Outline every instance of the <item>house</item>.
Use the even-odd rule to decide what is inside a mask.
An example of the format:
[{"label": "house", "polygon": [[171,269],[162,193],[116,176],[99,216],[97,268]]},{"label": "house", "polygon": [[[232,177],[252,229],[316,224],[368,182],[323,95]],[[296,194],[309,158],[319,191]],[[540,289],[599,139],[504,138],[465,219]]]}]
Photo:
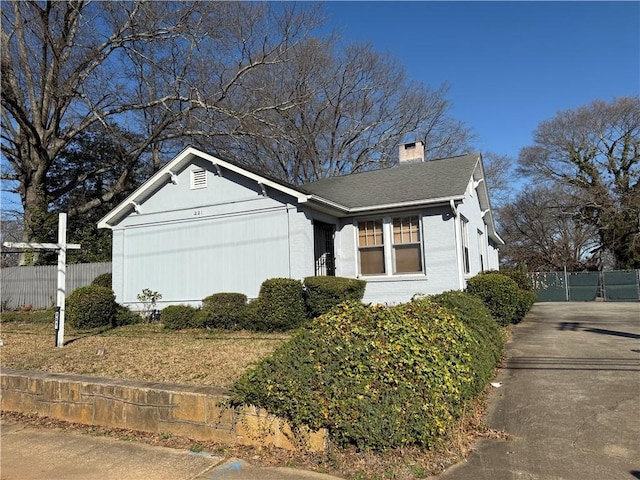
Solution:
[{"label": "house", "polygon": [[257,297],[261,283],[267,278],[284,277],[300,279],[314,275],[334,275],[367,280],[364,302],[394,303],[408,301],[416,293],[433,294],[452,289],[464,289],[467,278],[485,270],[498,268],[498,247],[504,243],[496,232],[480,155],[476,153],[438,160],[424,161],[424,145],[417,142],[400,146],[400,160],[395,167],[325,179],[301,186],[295,186],[190,147],[185,149],[101,220],[97,226],[113,231],[113,286],[118,302],[136,308],[137,294],[146,288],[163,294],[162,304],[199,304],[202,298],[217,292],[242,292],[250,298]]}]

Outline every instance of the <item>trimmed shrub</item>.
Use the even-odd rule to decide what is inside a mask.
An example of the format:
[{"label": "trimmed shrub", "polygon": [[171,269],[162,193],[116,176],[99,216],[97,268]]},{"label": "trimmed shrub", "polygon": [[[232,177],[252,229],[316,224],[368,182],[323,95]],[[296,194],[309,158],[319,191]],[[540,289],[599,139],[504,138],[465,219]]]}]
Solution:
[{"label": "trimmed shrub", "polygon": [[117,305],[113,291],[109,288],[97,285],[91,285],[83,287],[77,288],[66,298],[65,311],[66,319],[71,327],[78,329],[87,329],[99,327],[111,326],[115,325],[115,318]]},{"label": "trimmed shrub", "polygon": [[339,304],[346,301],[361,301],[364,295],[366,286],[366,282],[362,280],[341,277],[327,276],[313,276],[304,278],[304,283],[308,313],[311,318],[319,316],[328,312],[334,307]]},{"label": "trimmed shrub", "polygon": [[500,360],[502,355],[504,344],[504,338],[502,332],[489,311],[480,298],[466,292],[456,291],[450,291],[431,297],[433,301],[448,309],[458,317],[466,327],[472,339],[470,352],[473,380],[463,391],[463,398],[472,399],[482,392],[494,375],[494,369]]},{"label": "trimmed shrub", "polygon": [[133,312],[127,306],[118,305],[115,316],[115,326],[123,326],[137,324],[142,322],[142,318],[139,313]]},{"label": "trimmed shrub", "polygon": [[258,330],[255,325],[260,325],[263,323],[260,319],[260,312],[259,299],[256,298],[246,304],[245,309],[244,329],[251,330]]},{"label": "trimmed shrub", "polygon": [[485,304],[498,324],[502,326],[507,326],[514,319],[518,303],[518,288],[516,283],[510,278],[497,272],[489,274],[488,273],[476,275],[468,280],[466,291],[471,294],[478,296]]},{"label": "trimmed shrub", "polygon": [[451,312],[427,299],[389,308],[382,306],[365,306],[358,302],[346,302],[312,321],[308,328],[302,329],[288,342],[241,377],[231,388],[231,405],[253,404],[289,420],[294,427],[306,425],[313,429],[327,428],[333,441],[340,446],[354,445],[361,450],[377,450],[414,445],[429,447],[450,427],[462,404],[462,391],[471,380],[469,349],[471,340],[463,324]]},{"label": "trimmed shrub", "polygon": [[498,271],[490,271],[485,274],[501,274],[507,276],[516,282],[519,289],[526,290],[533,290],[533,284],[530,277],[524,270],[520,269],[502,269]]},{"label": "trimmed shrub", "polygon": [[91,283],[93,285],[95,285],[102,286],[107,288],[112,289],[112,274],[110,273],[105,273],[95,277]]},{"label": "trimmed shrub", "polygon": [[284,331],[294,329],[302,325],[306,319],[306,310],[302,283],[297,280],[285,278],[266,279],[261,286],[257,306],[257,319],[249,328],[261,331]]},{"label": "trimmed shrub", "polygon": [[161,312],[161,320],[165,328],[173,330],[192,328],[197,309],[187,305],[171,305],[164,308]]},{"label": "trimmed shrub", "polygon": [[501,269],[503,270],[486,272],[485,275],[498,274],[507,276],[516,282],[518,289],[518,299],[515,313],[510,323],[518,323],[524,318],[535,302],[536,297],[536,293],[533,287],[533,284],[528,274],[523,269]]},{"label": "trimmed shrub", "polygon": [[209,328],[219,328],[233,330],[238,330],[243,328],[247,318],[247,296],[241,293],[217,293],[207,297],[202,300],[202,307],[196,316],[195,324],[200,327]]}]

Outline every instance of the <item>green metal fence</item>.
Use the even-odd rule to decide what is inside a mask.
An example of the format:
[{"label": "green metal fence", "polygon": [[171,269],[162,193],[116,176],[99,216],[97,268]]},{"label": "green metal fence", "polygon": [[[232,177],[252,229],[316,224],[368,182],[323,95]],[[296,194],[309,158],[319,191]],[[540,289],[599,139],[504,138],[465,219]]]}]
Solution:
[{"label": "green metal fence", "polygon": [[530,274],[537,293],[537,301],[542,302],[565,301],[593,301],[597,300],[608,301],[640,301],[640,270],[618,270],[616,271],[588,272],[538,272]]}]

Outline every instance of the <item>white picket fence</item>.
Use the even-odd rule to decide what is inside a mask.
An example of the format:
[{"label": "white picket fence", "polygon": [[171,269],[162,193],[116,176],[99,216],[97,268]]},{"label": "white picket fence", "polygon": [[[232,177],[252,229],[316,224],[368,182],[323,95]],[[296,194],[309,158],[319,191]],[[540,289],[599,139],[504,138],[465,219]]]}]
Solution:
[{"label": "white picket fence", "polygon": [[[46,266],[32,266],[10,267],[0,269],[0,298],[3,308],[11,309],[20,308],[26,305],[31,305],[33,309],[39,309],[55,306],[57,285],[57,265],[48,265]],[[91,284],[94,278],[101,274],[111,272],[111,262],[74,264],[67,265],[66,274],[66,294],[68,295],[77,288]]]}]

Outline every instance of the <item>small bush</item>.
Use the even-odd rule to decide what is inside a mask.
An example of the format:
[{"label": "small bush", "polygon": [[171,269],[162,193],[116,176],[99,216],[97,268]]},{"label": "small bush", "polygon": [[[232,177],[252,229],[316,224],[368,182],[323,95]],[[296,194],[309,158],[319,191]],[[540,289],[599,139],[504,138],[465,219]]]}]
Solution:
[{"label": "small bush", "polygon": [[529,311],[535,302],[536,298],[536,294],[535,290],[525,290],[519,289],[518,294],[518,305],[516,309],[512,323],[519,323],[525,316]]},{"label": "small bush", "polygon": [[463,322],[472,338],[471,349],[471,364],[474,377],[472,382],[463,390],[463,398],[472,399],[482,392],[494,375],[494,369],[501,357],[504,345],[504,340],[502,332],[489,311],[480,298],[465,292],[457,291],[449,291],[432,297],[433,301],[448,309],[453,313]]},{"label": "small bush", "polygon": [[78,329],[85,329],[115,325],[115,318],[117,307],[113,291],[109,288],[97,285],[91,285],[75,289],[66,299],[66,319],[71,327]]},{"label": "small bush", "polygon": [[516,282],[518,289],[518,299],[515,313],[510,323],[518,323],[524,318],[535,302],[536,297],[536,293],[533,287],[533,284],[528,274],[523,269],[501,269],[503,270],[486,272],[485,275],[497,274],[507,276]]},{"label": "small bush", "polygon": [[533,290],[533,284],[528,274],[525,270],[519,269],[502,269],[498,271],[487,272],[487,274],[501,274],[507,276],[516,282],[519,289],[526,290]]},{"label": "small bush", "polygon": [[196,308],[186,305],[171,305],[164,308],[161,313],[161,320],[165,328],[173,330],[177,330],[191,328],[194,326],[194,319],[197,312]]},{"label": "small bush", "polygon": [[247,299],[246,295],[239,293],[216,293],[203,299],[201,309],[198,313],[195,322],[197,326],[207,328],[219,328],[233,330],[243,329],[247,319]]},{"label": "small bush", "polygon": [[334,307],[339,304],[346,301],[361,301],[364,295],[366,286],[366,282],[362,280],[348,278],[329,276],[314,276],[304,278],[304,283],[308,313],[311,318],[319,316],[328,312]]},{"label": "small bush", "polygon": [[112,289],[112,274],[110,273],[105,273],[95,277],[91,283],[93,285],[95,285],[102,286],[107,288]]},{"label": "small bush", "polygon": [[266,279],[261,286],[257,306],[258,311],[256,320],[251,327],[260,331],[284,331],[296,328],[302,325],[306,319],[306,309],[302,283],[297,280],[285,278]]},{"label": "small bush", "polygon": [[485,304],[498,324],[502,326],[506,326],[514,319],[518,303],[518,288],[516,283],[510,278],[504,275],[498,273],[480,274],[468,279],[466,291],[471,294],[478,296]]},{"label": "small bush", "polygon": [[305,424],[313,429],[327,428],[333,441],[340,446],[354,445],[361,450],[378,450],[411,445],[429,447],[450,427],[461,407],[463,386],[471,382],[469,346],[470,339],[463,324],[444,308],[426,299],[390,308],[379,306],[367,307],[358,302],[348,302],[313,320],[308,327],[299,331],[294,337],[256,367],[243,375],[231,389],[231,405],[253,404],[289,420],[295,428]]},{"label": "small bush", "polygon": [[246,304],[245,311],[245,315],[244,324],[243,328],[249,330],[258,330],[256,325],[260,325],[264,322],[260,318],[260,312],[259,299],[256,298]]},{"label": "small bush", "polygon": [[118,305],[115,316],[115,326],[123,326],[137,324],[142,322],[142,318],[139,313],[133,312],[127,306]]},{"label": "small bush", "polygon": [[533,283],[528,273],[522,269],[506,269],[499,272],[500,273],[506,275],[513,279],[517,284],[519,289],[518,296],[518,305],[512,323],[519,323],[524,318],[535,302],[536,298],[536,292],[534,288]]}]

